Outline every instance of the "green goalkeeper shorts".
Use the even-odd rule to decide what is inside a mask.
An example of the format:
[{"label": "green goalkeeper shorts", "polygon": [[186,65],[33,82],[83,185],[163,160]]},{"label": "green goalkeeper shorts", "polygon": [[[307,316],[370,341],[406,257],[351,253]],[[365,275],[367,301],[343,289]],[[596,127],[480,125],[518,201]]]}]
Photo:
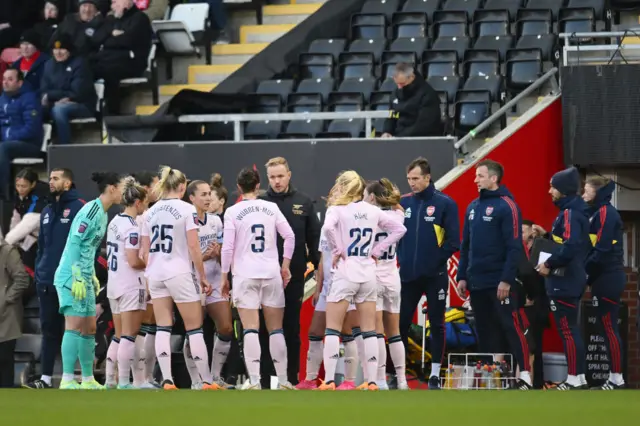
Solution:
[{"label": "green goalkeeper shorts", "polygon": [[81,300],[76,300],[73,296],[71,290],[72,279],[70,280],[63,285],[56,286],[59,302],[59,312],[63,315],[69,317],[91,317],[96,315],[95,289],[92,284],[87,285],[87,289],[86,297]]}]

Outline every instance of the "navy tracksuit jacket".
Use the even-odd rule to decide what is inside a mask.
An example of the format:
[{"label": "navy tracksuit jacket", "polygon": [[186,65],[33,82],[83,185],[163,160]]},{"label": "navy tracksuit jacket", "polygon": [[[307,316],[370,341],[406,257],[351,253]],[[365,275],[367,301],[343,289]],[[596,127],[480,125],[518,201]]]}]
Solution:
[{"label": "navy tracksuit jacket", "polygon": [[431,331],[430,352],[434,361],[441,363],[445,347],[445,328],[444,319],[448,286],[447,261],[460,247],[458,208],[454,200],[436,189],[432,182],[425,190],[404,196],[400,202],[405,211],[405,218],[404,222],[407,232],[400,241],[398,247],[398,256],[402,284],[401,295],[400,330],[406,348],[408,341],[408,332],[418,303],[424,292],[427,296],[428,309]]},{"label": "navy tracksuit jacket", "polygon": [[480,352],[487,353],[511,352],[522,371],[529,371],[528,345],[519,322],[517,298],[512,296],[500,301],[497,297],[497,288],[502,281],[515,287],[519,263],[524,255],[524,251],[521,235],[521,215],[512,195],[503,185],[494,191],[484,189],[480,191],[480,196],[469,205],[465,215],[457,281],[467,280],[471,305],[475,315]]}]

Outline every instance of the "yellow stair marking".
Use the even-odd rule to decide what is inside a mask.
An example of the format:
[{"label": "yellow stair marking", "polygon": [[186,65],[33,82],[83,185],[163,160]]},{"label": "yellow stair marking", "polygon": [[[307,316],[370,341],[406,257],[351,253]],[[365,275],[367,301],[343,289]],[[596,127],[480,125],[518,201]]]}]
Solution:
[{"label": "yellow stair marking", "polygon": [[206,92],[213,90],[217,86],[216,82],[211,84],[187,84],[165,85],[160,85],[159,90],[160,96],[171,96],[176,94],[184,89],[188,89]]},{"label": "yellow stair marking", "polygon": [[271,5],[263,6],[263,15],[267,16],[300,15],[310,15],[316,12],[323,5],[319,3],[314,4],[276,5]]},{"label": "yellow stair marking", "polygon": [[640,44],[640,37],[631,37],[627,36],[622,40],[622,44],[624,45],[631,44]]},{"label": "yellow stair marking", "polygon": [[136,107],[136,115],[150,115],[154,113],[159,107],[159,105],[139,105],[137,106]]},{"label": "yellow stair marking", "polygon": [[243,44],[230,44],[212,45],[212,53],[215,55],[250,55],[259,53],[269,45],[269,43],[247,43]]},{"label": "yellow stair marking", "polygon": [[296,24],[276,24],[272,25],[242,25],[240,28],[240,43],[245,44],[249,35],[254,34],[263,34],[284,33],[288,32],[296,26]]},{"label": "yellow stair marking", "polygon": [[188,84],[196,84],[196,74],[230,74],[234,72],[242,66],[242,64],[233,64],[229,65],[190,65],[188,68]]}]

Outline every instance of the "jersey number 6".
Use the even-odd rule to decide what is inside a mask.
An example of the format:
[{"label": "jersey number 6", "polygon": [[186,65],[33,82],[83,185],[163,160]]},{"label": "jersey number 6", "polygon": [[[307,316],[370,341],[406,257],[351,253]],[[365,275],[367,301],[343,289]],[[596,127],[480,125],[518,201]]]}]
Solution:
[{"label": "jersey number 6", "polygon": [[173,225],[154,225],[152,228],[152,238],[150,244],[150,253],[155,253],[161,251],[168,254],[172,252],[173,244],[173,238],[172,233],[173,229]]}]

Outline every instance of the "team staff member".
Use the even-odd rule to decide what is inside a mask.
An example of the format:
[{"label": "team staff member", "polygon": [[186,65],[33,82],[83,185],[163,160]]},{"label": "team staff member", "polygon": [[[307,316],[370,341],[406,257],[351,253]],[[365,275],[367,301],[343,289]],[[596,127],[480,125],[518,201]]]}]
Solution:
[{"label": "team staff member", "polygon": [[[284,215],[295,234],[295,247],[290,266],[291,279],[285,290],[285,306],[283,322],[284,335],[287,347],[288,367],[288,381],[294,385],[298,383],[298,379],[300,352],[300,314],[304,292],[305,276],[308,261],[312,262],[316,271],[318,267],[319,254],[318,250],[321,226],[315,211],[312,198],[303,193],[298,191],[290,184],[291,174],[287,160],[282,157],[276,157],[269,160],[265,165],[269,182],[269,188],[266,193],[258,198],[275,203]],[[263,389],[270,389],[270,375],[265,373],[270,371],[272,364],[269,358],[269,351],[263,349],[261,371]],[[280,262],[282,262],[283,250],[283,240],[279,235],[277,242]],[[268,337],[263,331],[261,345],[268,348]]]},{"label": "team staff member", "polygon": [[458,293],[464,299],[469,289],[471,306],[475,314],[480,353],[494,353],[501,352],[497,338],[501,335],[495,331],[500,330],[507,341],[511,352],[520,368],[520,379],[515,387],[521,390],[528,390],[532,388],[526,339],[520,327],[517,311],[517,299],[511,296],[511,286],[516,285],[516,277],[519,263],[522,258],[521,223],[520,211],[509,191],[501,183],[504,172],[503,165],[491,160],[484,160],[477,164],[475,181],[480,194],[467,208],[465,215],[458,273]]},{"label": "team staff member", "polygon": [[51,170],[49,185],[51,195],[55,200],[43,209],[40,219],[40,228],[36,261],[35,278],[36,286],[39,299],[42,336],[42,349],[41,358],[42,374],[40,378],[28,383],[26,387],[36,389],[51,388],[53,371],[55,360],[60,351],[64,329],[64,316],[59,313],[59,303],[56,289],[53,284],[54,276],[62,255],[70,229],[71,224],[77,213],[85,203],[79,197],[73,182],[73,172],[68,169],[59,168]]},{"label": "team staff member", "polygon": [[583,198],[590,206],[590,237],[593,248],[587,257],[586,270],[593,299],[593,304],[598,308],[600,320],[605,331],[604,336],[611,360],[609,380],[597,389],[606,390],[612,390],[624,388],[625,384],[622,374],[622,363],[621,340],[619,332],[618,322],[621,298],[626,282],[626,276],[624,268],[622,238],[623,234],[623,223],[619,213],[610,203],[615,186],[615,182],[602,177],[597,176],[587,179],[584,190]]},{"label": "team staff member", "polygon": [[550,300],[550,307],[557,324],[567,358],[568,374],[566,381],[558,385],[556,389],[561,391],[579,389],[585,389],[587,385],[585,374],[586,363],[584,342],[578,323],[578,314],[579,304],[587,283],[585,261],[590,248],[588,206],[578,194],[580,187],[580,177],[576,168],[570,168],[555,174],[552,178],[549,193],[560,212],[555,220],[549,236],[558,243],[558,249],[544,262],[537,266],[538,272],[545,277],[546,290]]},{"label": "team staff member", "polygon": [[459,248],[460,237],[458,218],[458,208],[454,200],[436,189],[431,179],[429,162],[424,157],[418,157],[407,166],[407,179],[412,192],[401,199],[400,203],[405,212],[404,226],[408,229],[398,246],[398,257],[400,265],[401,288],[400,329],[405,348],[408,344],[408,333],[418,303],[424,292],[427,296],[432,333],[431,338],[432,367],[429,382],[429,389],[440,389],[439,375],[445,347],[445,328],[444,319],[448,287],[447,261]]}]

